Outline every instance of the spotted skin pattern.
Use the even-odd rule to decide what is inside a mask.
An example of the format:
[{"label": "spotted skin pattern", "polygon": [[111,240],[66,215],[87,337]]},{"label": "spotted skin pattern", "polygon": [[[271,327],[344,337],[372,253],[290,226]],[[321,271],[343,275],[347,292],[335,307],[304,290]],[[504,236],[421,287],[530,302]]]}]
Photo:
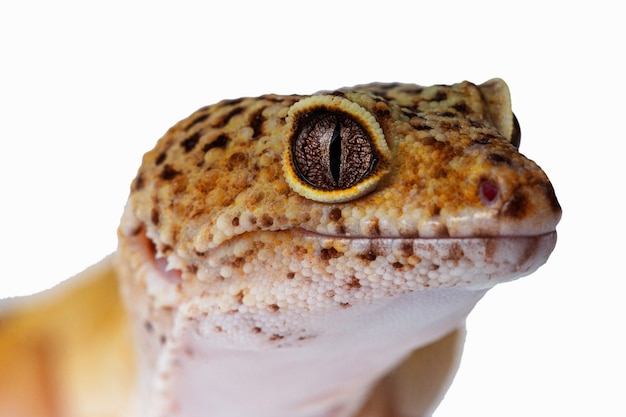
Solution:
[{"label": "spotted skin pattern", "polygon": [[[287,416],[291,417],[418,416],[431,414],[454,376],[462,345],[464,319],[483,294],[496,284],[531,273],[546,261],[556,242],[555,230],[561,211],[550,182],[542,170],[518,151],[519,134],[506,83],[496,78],[481,85],[464,82],[454,85],[372,84],[318,93],[312,96],[275,95],[227,100],[200,109],[171,128],[142,159],[119,229],[119,249],[113,261],[132,328],[138,367],[136,405],[141,416]],[[294,158],[316,166],[318,156],[296,147],[294,136],[309,119],[332,121],[307,131],[332,134],[348,147],[349,131],[367,132],[373,153],[371,168],[357,170],[356,182],[339,189],[317,189],[295,168]],[[350,170],[346,146],[332,175]],[[331,118],[307,117],[315,111],[335,112]],[[357,154],[371,150],[359,136]],[[318,163],[325,170],[332,156]],[[363,127],[357,130],[345,116]]]}]

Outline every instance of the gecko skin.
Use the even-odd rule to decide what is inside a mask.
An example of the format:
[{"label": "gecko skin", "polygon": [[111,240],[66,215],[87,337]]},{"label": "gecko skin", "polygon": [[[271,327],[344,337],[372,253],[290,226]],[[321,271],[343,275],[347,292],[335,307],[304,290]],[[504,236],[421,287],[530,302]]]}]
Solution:
[{"label": "gecko skin", "polygon": [[[224,101],[201,109],[172,127],[144,157],[120,224],[118,252],[91,271],[84,288],[58,289],[43,302],[51,312],[69,308],[96,286],[111,282],[100,298],[111,303],[93,303],[72,316],[84,321],[114,302],[118,285],[127,310],[116,308],[106,317],[118,324],[107,330],[120,336],[130,326],[133,340],[93,349],[92,358],[58,381],[102,374],[103,388],[122,383],[122,389],[111,389],[105,402],[97,388],[83,390],[82,399],[91,398],[94,415],[246,417],[405,417],[430,415],[442,398],[456,370],[462,349],[465,318],[479,299],[493,286],[531,273],[546,261],[556,243],[555,228],[562,213],[548,178],[536,164],[519,153],[519,128],[512,112],[508,86],[496,78],[481,85],[464,82],[450,86],[378,83],[302,96],[269,95]],[[35,346],[30,359],[54,354],[54,333],[38,344],[27,337],[54,315],[37,313],[39,303],[10,302],[0,327],[5,342],[0,351],[22,356],[14,341],[25,339]],[[73,395],[50,388],[50,375],[59,373],[45,359],[46,383],[36,385],[48,399],[47,407],[65,415],[87,415]],[[108,371],[97,364],[101,351],[133,361],[136,365]],[[6,366],[8,375],[19,375],[19,359]],[[39,317],[31,327],[18,323],[26,317]],[[35,370],[25,374],[35,382],[43,379]]]}]

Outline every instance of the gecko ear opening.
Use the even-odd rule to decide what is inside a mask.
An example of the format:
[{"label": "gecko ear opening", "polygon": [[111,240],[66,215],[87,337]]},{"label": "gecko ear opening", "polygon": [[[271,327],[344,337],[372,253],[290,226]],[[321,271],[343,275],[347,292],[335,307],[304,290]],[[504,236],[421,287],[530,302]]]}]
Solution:
[{"label": "gecko ear opening", "polygon": [[287,182],[292,189],[303,197],[316,201],[337,203],[352,200],[371,192],[388,170],[390,158],[390,152],[382,129],[373,115],[358,104],[345,98],[332,95],[317,95],[297,101],[289,110],[287,118],[287,133],[283,163],[283,171]]}]

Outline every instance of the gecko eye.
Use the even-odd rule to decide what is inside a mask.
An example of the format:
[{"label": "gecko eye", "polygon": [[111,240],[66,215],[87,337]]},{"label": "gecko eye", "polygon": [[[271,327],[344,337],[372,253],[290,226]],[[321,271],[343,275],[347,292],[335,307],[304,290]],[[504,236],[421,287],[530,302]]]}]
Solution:
[{"label": "gecko eye", "polygon": [[313,187],[323,190],[337,190],[346,189],[356,184],[372,171],[377,159],[368,134],[355,120],[343,113],[324,111],[316,111],[303,116],[292,142],[292,159],[298,176]]},{"label": "gecko eye", "polygon": [[389,156],[389,152],[382,130],[374,117],[366,110],[352,101],[336,96],[314,96],[302,100],[293,105],[289,112],[288,119],[290,126],[290,132],[284,159],[284,170],[287,181],[292,189],[304,197],[323,202],[341,202],[356,198],[372,190],[385,172]]}]

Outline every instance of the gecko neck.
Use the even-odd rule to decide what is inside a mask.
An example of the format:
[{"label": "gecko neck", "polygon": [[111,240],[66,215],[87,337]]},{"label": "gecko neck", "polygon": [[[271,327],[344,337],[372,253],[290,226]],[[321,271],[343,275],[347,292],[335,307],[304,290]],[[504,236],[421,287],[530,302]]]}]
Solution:
[{"label": "gecko neck", "polygon": [[[293,323],[296,327],[307,328],[312,337],[294,343],[259,346],[233,346],[233,340],[207,339],[188,316],[183,305],[176,317],[171,339],[163,346],[156,360],[156,368],[143,366],[144,404],[152,408],[145,415],[189,417],[201,414],[211,417],[345,417],[355,415],[380,377],[386,374],[415,349],[429,344],[463,324],[465,317],[485,292],[459,289],[434,289],[376,301]],[[281,319],[294,321],[287,315]],[[238,317],[243,323],[248,318]]]}]

